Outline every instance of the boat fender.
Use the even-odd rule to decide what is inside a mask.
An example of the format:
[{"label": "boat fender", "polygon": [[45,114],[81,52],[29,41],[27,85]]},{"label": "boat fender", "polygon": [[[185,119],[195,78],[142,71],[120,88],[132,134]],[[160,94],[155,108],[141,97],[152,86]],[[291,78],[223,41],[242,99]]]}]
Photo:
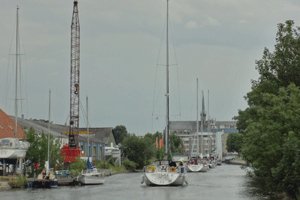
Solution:
[{"label": "boat fender", "polygon": [[141,175],[141,184],[145,183],[144,182],[144,175]]},{"label": "boat fender", "polygon": [[155,167],[153,165],[151,168],[152,173],[153,172],[155,172]]},{"label": "boat fender", "polygon": [[176,170],[176,168],[174,167],[170,167],[170,172],[175,172]]},{"label": "boat fender", "polygon": [[147,168],[147,172],[154,172],[155,171],[155,167],[153,166],[148,166]]}]

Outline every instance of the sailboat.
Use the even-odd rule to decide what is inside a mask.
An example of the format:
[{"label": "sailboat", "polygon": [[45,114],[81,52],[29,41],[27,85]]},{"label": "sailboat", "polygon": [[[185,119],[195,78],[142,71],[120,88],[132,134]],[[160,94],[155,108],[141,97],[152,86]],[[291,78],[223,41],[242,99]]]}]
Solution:
[{"label": "sailboat", "polygon": [[79,182],[83,185],[91,185],[100,184],[104,184],[105,181],[104,174],[99,171],[96,167],[91,165],[89,157],[89,132],[88,113],[88,97],[86,97],[87,115],[87,128],[88,140],[87,163],[87,170],[83,170],[81,174],[78,179]]},{"label": "sailboat", "polygon": [[[193,158],[192,156],[193,152],[193,147],[191,151],[190,159],[187,164],[186,167],[188,172],[198,172],[204,168],[203,163],[201,163],[199,155],[199,129],[198,112],[199,114],[198,107],[198,77],[197,79],[197,118],[196,125],[197,123],[196,129],[197,129],[195,134],[197,143],[197,152],[196,157]],[[195,136],[194,138],[194,144],[195,142]],[[193,146],[194,148],[194,145]]]},{"label": "sailboat", "polygon": [[31,183],[31,187],[34,188],[54,188],[58,187],[58,181],[57,177],[53,174],[53,171],[50,171],[50,154],[49,156],[50,150],[50,133],[51,111],[51,90],[49,90],[49,115],[48,120],[49,118],[48,125],[48,131],[49,129],[48,136],[48,143],[47,156],[47,160],[45,163],[45,167],[46,171],[43,170],[41,174],[38,175],[37,179],[36,179]]},{"label": "sailboat", "polygon": [[[17,162],[19,163],[19,167],[17,169],[19,168],[20,173],[22,173],[23,161],[25,158],[26,153],[29,147],[29,143],[25,141],[21,141],[17,138],[18,130],[17,119],[18,121],[18,103],[17,105],[18,97],[18,90],[17,92],[18,86],[18,79],[19,57],[20,53],[19,46],[19,24],[18,13],[19,7],[17,7],[17,12],[16,33],[16,66],[15,87],[15,127],[14,132],[15,130],[14,137],[12,138],[4,138],[0,139],[0,159],[2,163],[3,175],[5,174],[6,163],[8,160]],[[13,130],[12,126],[10,128]]]},{"label": "sailboat", "polygon": [[167,1],[167,40],[166,38],[167,44],[167,48],[166,52],[167,54],[166,58],[167,58],[166,64],[167,74],[166,85],[167,83],[166,100],[167,104],[166,115],[166,129],[165,133],[166,143],[166,160],[161,161],[161,160],[151,166],[145,166],[143,175],[141,177],[141,184],[145,183],[149,186],[181,186],[185,183],[188,184],[188,183],[184,167],[180,165],[176,167],[176,163],[170,162],[169,157],[169,141],[168,143],[169,137],[169,57],[168,34],[168,0]]}]

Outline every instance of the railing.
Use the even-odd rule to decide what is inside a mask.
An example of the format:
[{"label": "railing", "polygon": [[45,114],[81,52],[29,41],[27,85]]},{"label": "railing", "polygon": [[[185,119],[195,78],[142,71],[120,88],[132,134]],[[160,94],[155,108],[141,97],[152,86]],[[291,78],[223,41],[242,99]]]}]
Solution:
[{"label": "railing", "polygon": [[183,166],[171,167],[168,165],[154,165],[152,166],[145,166],[143,171],[148,173],[159,172],[171,172],[184,173],[184,168]]},{"label": "railing", "polygon": [[69,178],[70,176],[69,170],[56,170],[56,174],[60,177],[65,177]]}]

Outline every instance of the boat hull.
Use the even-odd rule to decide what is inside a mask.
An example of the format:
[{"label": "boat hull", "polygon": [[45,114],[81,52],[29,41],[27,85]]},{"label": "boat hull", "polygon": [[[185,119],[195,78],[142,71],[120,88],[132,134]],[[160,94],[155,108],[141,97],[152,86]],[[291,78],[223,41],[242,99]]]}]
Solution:
[{"label": "boat hull", "polygon": [[22,149],[0,149],[0,158],[5,159],[10,159],[25,158],[26,152],[28,150]]},{"label": "boat hull", "polygon": [[54,188],[58,187],[58,180],[56,179],[54,180],[35,180],[31,183],[31,187],[34,188]]},{"label": "boat hull", "polygon": [[200,172],[207,172],[209,170],[209,166],[208,165],[204,165],[202,169],[201,168]]},{"label": "boat hull", "polygon": [[193,165],[195,164],[191,164],[186,166],[188,172],[200,172],[198,171],[202,170],[203,166],[203,164]]},{"label": "boat hull", "polygon": [[81,175],[79,179],[79,182],[83,185],[91,185],[104,184],[105,180],[105,178],[103,177],[95,176]]},{"label": "boat hull", "polygon": [[151,173],[144,173],[143,177],[142,178],[146,185],[151,186],[182,186],[186,181],[187,183],[186,177],[184,173],[158,172],[155,172]]}]

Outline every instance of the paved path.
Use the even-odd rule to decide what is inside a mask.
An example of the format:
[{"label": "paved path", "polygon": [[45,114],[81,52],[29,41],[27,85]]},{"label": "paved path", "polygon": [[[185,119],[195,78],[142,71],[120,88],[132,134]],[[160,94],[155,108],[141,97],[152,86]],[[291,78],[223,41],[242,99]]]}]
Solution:
[{"label": "paved path", "polygon": [[9,186],[8,181],[0,181],[0,191],[7,190],[11,189],[10,184]]}]

